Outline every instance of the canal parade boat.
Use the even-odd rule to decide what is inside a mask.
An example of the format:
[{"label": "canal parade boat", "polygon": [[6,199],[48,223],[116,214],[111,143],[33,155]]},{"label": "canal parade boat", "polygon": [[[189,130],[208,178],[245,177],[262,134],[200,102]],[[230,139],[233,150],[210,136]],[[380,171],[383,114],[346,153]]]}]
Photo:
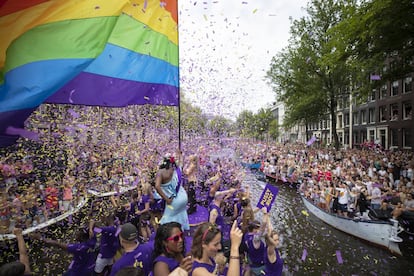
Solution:
[{"label": "canal parade boat", "polygon": [[402,256],[402,252],[400,251],[399,244],[403,240],[398,235],[401,231],[398,221],[393,219],[387,220],[372,220],[361,218],[348,218],[329,213],[315,205],[308,199],[301,194],[301,197],[305,206],[309,211],[311,213],[327,224],[341,231],[378,246],[389,249],[394,254]]}]

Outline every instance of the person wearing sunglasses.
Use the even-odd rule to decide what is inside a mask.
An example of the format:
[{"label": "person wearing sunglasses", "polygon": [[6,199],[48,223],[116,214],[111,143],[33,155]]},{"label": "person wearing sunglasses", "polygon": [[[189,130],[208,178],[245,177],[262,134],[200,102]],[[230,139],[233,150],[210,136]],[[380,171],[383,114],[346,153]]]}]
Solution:
[{"label": "person wearing sunglasses", "polygon": [[153,269],[152,276],[158,276],[171,275],[172,271],[180,270],[186,274],[192,270],[192,260],[191,256],[185,257],[185,239],[181,228],[181,224],[176,222],[169,222],[159,226],[156,233],[154,245],[154,251],[153,255],[154,259],[153,264]]},{"label": "person wearing sunglasses", "polygon": [[[200,225],[195,232],[193,236],[193,241],[191,249],[191,254],[193,257],[193,266],[190,276],[202,276],[219,275],[219,270],[214,258],[221,249],[221,236],[222,234],[219,228],[211,223],[207,222]],[[230,233],[231,246],[230,247],[230,255],[228,261],[227,275],[238,276],[240,275],[240,261],[239,246],[240,246],[243,234],[241,230],[237,226],[237,221],[235,220],[231,228]]]}]

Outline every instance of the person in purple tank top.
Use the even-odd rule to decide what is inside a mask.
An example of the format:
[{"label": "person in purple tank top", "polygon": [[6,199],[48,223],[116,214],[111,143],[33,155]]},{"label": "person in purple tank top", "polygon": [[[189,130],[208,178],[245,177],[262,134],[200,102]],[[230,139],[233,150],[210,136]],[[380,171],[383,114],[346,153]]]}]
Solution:
[{"label": "person in purple tank top", "polygon": [[95,248],[96,244],[96,238],[93,232],[93,221],[89,225],[89,231],[83,228],[79,228],[76,237],[76,242],[67,244],[62,242],[50,239],[45,239],[41,237],[41,235],[36,233],[31,235],[32,238],[37,239],[44,242],[45,244],[55,246],[61,248],[65,250],[73,255],[72,261],[67,271],[64,275],[69,276],[85,275],[86,276],[90,275],[94,275],[94,271],[96,256]]},{"label": "person in purple tank top", "polygon": [[281,276],[282,274],[284,261],[280,256],[279,252],[277,248],[279,244],[279,236],[277,232],[278,231],[272,230],[270,233],[265,235],[266,244],[267,246],[265,254],[265,275],[272,276]]},{"label": "person in purple tank top", "polygon": [[143,184],[138,186],[138,195],[136,215],[139,216],[139,227],[140,235],[141,235],[144,242],[148,241],[151,235],[150,224],[151,215],[150,214],[150,199],[149,190],[150,186],[148,184],[144,183]]},{"label": "person in purple tank top", "polygon": [[279,252],[277,248],[279,245],[279,237],[278,232],[274,230],[270,220],[269,214],[266,208],[262,208],[263,215],[262,219],[262,223],[265,241],[264,263],[265,267],[263,271],[265,275],[274,276],[281,276],[282,274],[284,261],[280,256]]},{"label": "person in purple tank top", "polygon": [[153,269],[152,276],[160,276],[169,275],[171,272],[179,270],[185,274],[191,271],[192,267],[192,260],[191,256],[185,257],[185,240],[180,224],[176,222],[170,222],[159,226],[156,233],[154,246],[153,263]]},{"label": "person in purple tank top", "polygon": [[103,226],[95,225],[94,230],[96,233],[100,233],[101,237],[100,242],[100,248],[99,253],[97,257],[94,271],[98,275],[105,275],[105,270],[110,271],[113,263],[114,257],[116,253],[120,246],[119,243],[118,238],[116,234],[118,226],[114,225],[115,219],[115,215],[111,214],[103,218]]},{"label": "person in purple tank top", "polygon": [[[193,265],[192,270],[189,276],[202,276],[219,275],[218,265],[216,265],[215,258],[221,249],[221,231],[214,224],[207,222],[200,225],[195,232],[193,236],[193,243],[191,248],[191,252],[193,259]],[[241,230],[237,227],[237,221],[234,221],[230,233],[230,237],[231,243],[229,261],[227,275],[238,276],[240,275],[240,261],[239,248],[243,234]]]}]

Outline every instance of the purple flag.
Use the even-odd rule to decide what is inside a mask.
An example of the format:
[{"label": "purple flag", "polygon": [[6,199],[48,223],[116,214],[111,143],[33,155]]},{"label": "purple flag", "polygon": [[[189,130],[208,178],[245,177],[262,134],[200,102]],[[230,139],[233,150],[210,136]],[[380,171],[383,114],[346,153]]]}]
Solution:
[{"label": "purple flag", "polygon": [[381,76],[379,75],[372,74],[374,75],[370,75],[370,80],[381,80]]},{"label": "purple flag", "polygon": [[308,145],[306,146],[309,146],[313,144],[316,140],[317,139],[316,136],[312,136],[310,140],[308,140],[306,144]]},{"label": "purple flag", "polygon": [[11,126],[8,126],[6,130],[6,134],[13,135],[18,135],[25,138],[36,141],[39,141],[39,135],[37,132],[26,130],[23,128],[19,128]]},{"label": "purple flag", "polygon": [[262,207],[266,207],[267,208],[267,212],[269,212],[271,208],[274,201],[275,200],[279,190],[278,187],[268,184],[267,184],[262,193],[257,204],[257,206],[260,210]]}]

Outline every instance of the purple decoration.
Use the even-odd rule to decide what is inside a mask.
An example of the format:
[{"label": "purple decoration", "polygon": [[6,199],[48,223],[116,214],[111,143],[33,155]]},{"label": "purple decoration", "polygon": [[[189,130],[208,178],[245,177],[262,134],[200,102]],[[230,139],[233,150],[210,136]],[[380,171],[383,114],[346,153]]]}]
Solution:
[{"label": "purple decoration", "polygon": [[343,260],[341,254],[342,253],[338,250],[337,249],[336,254],[337,260],[339,264],[343,264]]},{"label": "purple decoration", "polygon": [[306,144],[308,145],[306,146],[310,146],[311,145],[317,140],[315,136],[312,136],[310,140],[308,140]]},{"label": "purple decoration", "polygon": [[26,130],[22,128],[17,128],[12,126],[8,126],[6,130],[6,134],[11,135],[18,135],[25,138],[36,141],[39,141],[39,134],[35,132]]},{"label": "purple decoration", "polygon": [[275,200],[279,190],[278,187],[268,184],[267,184],[262,193],[257,204],[257,207],[260,209],[264,207],[268,208],[267,209],[267,212],[269,212]]},{"label": "purple decoration", "polygon": [[303,253],[301,259],[302,261],[306,261],[305,260],[307,256],[307,250],[306,247],[303,251]]}]

